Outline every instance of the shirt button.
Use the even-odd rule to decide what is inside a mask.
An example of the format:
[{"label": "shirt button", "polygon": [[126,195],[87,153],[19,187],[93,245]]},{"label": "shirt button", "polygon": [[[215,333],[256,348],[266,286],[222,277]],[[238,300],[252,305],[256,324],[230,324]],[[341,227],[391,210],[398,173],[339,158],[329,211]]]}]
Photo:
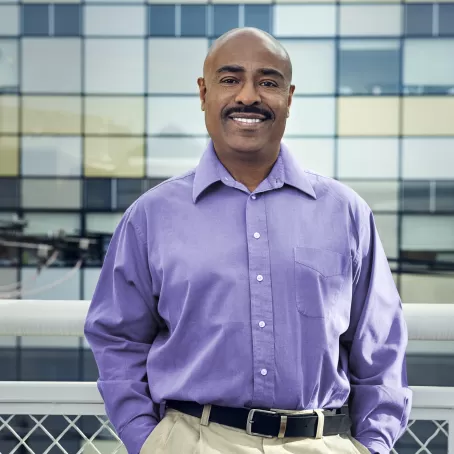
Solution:
[{"label": "shirt button", "polygon": [[261,375],[266,376],[267,374],[267,369],[262,369],[261,371]]},{"label": "shirt button", "polygon": [[256,195],[254,194],[250,197],[254,200],[256,200]]},{"label": "shirt button", "polygon": [[259,239],[261,235],[259,234],[261,233],[255,232],[253,236],[255,237],[253,238]]},{"label": "shirt button", "polygon": [[266,325],[264,321],[260,321],[259,324],[259,326],[262,328],[266,326],[264,325]]},{"label": "shirt button", "polygon": [[263,276],[262,275],[258,275],[257,277],[257,281],[261,282],[262,280],[263,282]]}]

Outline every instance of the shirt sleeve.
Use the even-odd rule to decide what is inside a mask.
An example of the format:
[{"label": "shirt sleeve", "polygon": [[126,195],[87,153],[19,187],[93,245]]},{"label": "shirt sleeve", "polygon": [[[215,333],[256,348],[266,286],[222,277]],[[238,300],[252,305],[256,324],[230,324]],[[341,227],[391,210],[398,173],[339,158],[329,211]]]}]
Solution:
[{"label": "shirt sleeve", "polygon": [[138,454],[147,437],[157,424],[159,416],[159,408],[150,398],[146,366],[148,353],[158,330],[158,322],[156,318],[156,301],[153,297],[146,242],[144,237],[132,221],[134,205],[125,214],[113,235],[89,309],[85,324],[85,336],[92,349],[99,371],[98,388],[104,401],[107,415],[125,446],[129,454]]},{"label": "shirt sleeve", "polygon": [[407,327],[403,317],[402,303],[395,285],[386,256],[377,231],[372,213],[368,210],[360,223],[357,252],[353,262],[353,293],[350,326],[341,341],[347,348],[349,353],[349,372],[351,387],[349,406],[353,424],[352,435],[373,453],[388,454],[407,426],[412,402],[412,392],[408,387],[405,355],[408,339]]}]

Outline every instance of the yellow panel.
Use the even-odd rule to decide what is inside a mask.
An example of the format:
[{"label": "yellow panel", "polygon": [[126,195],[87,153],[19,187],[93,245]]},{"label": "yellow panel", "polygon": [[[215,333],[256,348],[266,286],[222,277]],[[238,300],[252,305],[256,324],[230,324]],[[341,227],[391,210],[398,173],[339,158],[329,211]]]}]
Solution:
[{"label": "yellow panel", "polygon": [[100,134],[104,135],[119,134],[129,135],[134,134],[143,135],[145,128],[144,97],[87,97],[85,107],[85,132],[89,134]]},{"label": "yellow panel", "polygon": [[113,137],[87,137],[85,140],[85,175],[89,177],[144,177],[144,138],[127,137],[123,138]]},{"label": "yellow panel", "polygon": [[50,97],[32,96],[24,96],[22,105],[23,133],[28,134],[81,134],[81,97],[66,97],[54,96]]},{"label": "yellow panel", "polygon": [[16,96],[0,96],[0,132],[7,133],[17,133],[18,131],[19,118],[18,117],[19,98]]},{"label": "yellow panel", "polygon": [[14,137],[0,136],[0,176],[4,177],[17,176],[18,174],[18,166],[19,158],[18,160],[19,150],[19,141],[18,137]]},{"label": "yellow panel", "polygon": [[454,136],[454,99],[450,97],[409,97],[404,98],[403,111],[403,135],[425,135],[429,136],[448,135]]},{"label": "yellow panel", "polygon": [[401,277],[401,296],[403,301],[407,303],[436,304],[451,304],[454,291],[454,275],[438,276],[434,275],[432,276],[404,274]]},{"label": "yellow panel", "polygon": [[342,136],[373,136],[398,135],[399,131],[399,98],[389,97],[340,97],[338,100],[338,134]]}]

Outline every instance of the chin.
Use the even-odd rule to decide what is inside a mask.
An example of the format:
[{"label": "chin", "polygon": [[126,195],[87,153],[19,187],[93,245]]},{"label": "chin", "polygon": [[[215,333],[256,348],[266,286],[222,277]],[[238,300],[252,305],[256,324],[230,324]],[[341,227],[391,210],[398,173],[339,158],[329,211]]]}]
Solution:
[{"label": "chin", "polygon": [[239,152],[246,153],[252,153],[259,152],[265,148],[267,143],[263,138],[257,139],[259,138],[243,137],[238,137],[232,138],[230,137],[226,142],[229,147],[234,150]]}]

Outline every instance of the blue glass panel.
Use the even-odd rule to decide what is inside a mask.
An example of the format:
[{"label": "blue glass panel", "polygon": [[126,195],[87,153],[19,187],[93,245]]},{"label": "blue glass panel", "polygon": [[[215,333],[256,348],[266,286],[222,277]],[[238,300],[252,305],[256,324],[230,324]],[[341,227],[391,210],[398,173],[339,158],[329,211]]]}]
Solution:
[{"label": "blue glass panel", "polygon": [[49,6],[46,4],[41,4],[29,5],[27,4],[22,6],[22,23],[23,27],[22,34],[26,36],[47,36],[49,33]]},{"label": "blue glass panel", "polygon": [[454,3],[450,3],[446,4],[439,4],[439,31],[440,35],[445,36],[454,36]]},{"label": "blue glass panel", "polygon": [[214,27],[213,25],[214,36],[219,36],[230,30],[239,26],[239,5],[213,5],[214,14],[213,21]]},{"label": "blue glass panel", "polygon": [[433,6],[430,4],[409,4],[405,6],[405,34],[410,35],[419,36],[423,36],[432,35],[432,30]]},{"label": "blue glass panel", "polygon": [[206,27],[207,23],[206,12],[206,5],[181,5],[181,36],[206,36]]},{"label": "blue glass panel", "polygon": [[436,209],[438,211],[445,211],[454,212],[454,182],[448,181],[437,181],[435,187]]},{"label": "blue glass panel", "polygon": [[84,196],[85,204],[86,209],[112,209],[112,202],[111,179],[101,179],[91,178],[86,180],[85,181],[85,198]]},{"label": "blue glass panel", "polygon": [[175,36],[175,5],[149,5],[149,19],[148,23],[149,27],[148,34],[150,36]]},{"label": "blue glass panel", "polygon": [[403,211],[430,211],[430,182],[426,181],[404,181],[402,184],[402,196],[403,194],[402,207]]},{"label": "blue glass panel", "polygon": [[272,25],[272,5],[245,5],[245,27],[255,27],[265,31],[271,33]]},{"label": "blue glass panel", "polygon": [[77,4],[70,5],[54,5],[54,34],[57,36],[80,36],[82,28],[81,25],[81,6]]},{"label": "blue glass panel", "polygon": [[341,48],[339,52],[339,85],[338,89],[341,94],[367,94],[380,95],[399,94],[399,77],[400,55],[398,48],[393,49],[390,45],[384,48],[362,48],[360,43],[357,48],[353,47]]}]

